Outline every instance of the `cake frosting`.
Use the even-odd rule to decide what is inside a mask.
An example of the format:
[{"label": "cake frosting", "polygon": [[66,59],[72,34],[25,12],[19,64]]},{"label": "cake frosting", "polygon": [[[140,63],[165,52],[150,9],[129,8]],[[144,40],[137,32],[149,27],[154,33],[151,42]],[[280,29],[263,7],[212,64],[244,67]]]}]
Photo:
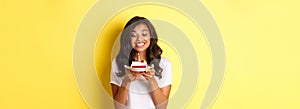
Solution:
[{"label": "cake frosting", "polygon": [[136,71],[146,71],[147,66],[147,62],[145,62],[133,61],[131,65],[131,68]]}]

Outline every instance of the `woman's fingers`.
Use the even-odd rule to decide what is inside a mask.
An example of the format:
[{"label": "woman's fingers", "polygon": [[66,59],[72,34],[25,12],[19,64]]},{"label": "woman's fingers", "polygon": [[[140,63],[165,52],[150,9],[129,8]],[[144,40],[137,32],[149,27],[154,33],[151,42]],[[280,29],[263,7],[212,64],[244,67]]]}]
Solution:
[{"label": "woman's fingers", "polygon": [[151,64],[151,67],[154,68],[154,64]]},{"label": "woman's fingers", "polygon": [[129,70],[129,72],[131,68],[129,66],[125,65],[124,66],[125,70]]},{"label": "woman's fingers", "polygon": [[131,67],[130,67],[126,65],[124,65],[125,71],[126,72],[125,76],[127,76],[130,80],[131,82],[136,80],[140,79],[141,75],[142,76],[139,72],[135,72],[131,71]]},{"label": "woman's fingers", "polygon": [[147,70],[146,73],[148,73],[154,75],[155,73],[155,69],[153,68],[151,68]]},{"label": "woman's fingers", "polygon": [[143,77],[148,80],[149,80],[149,79],[151,75],[146,73],[142,73]]},{"label": "woman's fingers", "polygon": [[124,64],[125,72],[125,76],[129,78],[130,81],[133,81],[137,78],[133,75],[132,74],[129,66],[125,65]]},{"label": "woman's fingers", "polygon": [[147,71],[142,73],[143,76],[148,80],[153,79],[155,74],[154,64],[150,64],[152,65],[147,69]]},{"label": "woman's fingers", "polygon": [[145,72],[140,74],[144,75],[142,76],[146,78],[145,79],[149,80],[150,79],[154,77],[154,75],[150,73]]}]

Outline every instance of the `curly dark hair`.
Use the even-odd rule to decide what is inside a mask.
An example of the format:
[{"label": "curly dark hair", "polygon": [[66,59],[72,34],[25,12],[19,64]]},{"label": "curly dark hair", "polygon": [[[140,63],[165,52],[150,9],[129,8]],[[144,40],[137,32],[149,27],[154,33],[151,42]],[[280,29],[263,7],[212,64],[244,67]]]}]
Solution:
[{"label": "curly dark hair", "polygon": [[155,71],[155,76],[159,77],[159,78],[163,77],[161,75],[163,69],[159,66],[160,61],[162,52],[164,52],[162,50],[157,44],[158,39],[157,34],[154,27],[149,20],[143,17],[136,16],[134,17],[128,21],[123,30],[121,34],[120,43],[120,49],[116,59],[117,65],[119,69],[119,73],[118,71],[117,74],[120,78],[121,77],[125,75],[125,70],[124,65],[126,65],[130,66],[132,62],[133,60],[134,62],[134,57],[137,52],[137,51],[133,49],[130,43],[131,37],[131,32],[133,31],[134,27],[140,24],[144,24],[148,27],[150,34],[150,44],[148,48],[146,50],[146,60],[148,65],[154,64],[154,68],[156,72]]}]

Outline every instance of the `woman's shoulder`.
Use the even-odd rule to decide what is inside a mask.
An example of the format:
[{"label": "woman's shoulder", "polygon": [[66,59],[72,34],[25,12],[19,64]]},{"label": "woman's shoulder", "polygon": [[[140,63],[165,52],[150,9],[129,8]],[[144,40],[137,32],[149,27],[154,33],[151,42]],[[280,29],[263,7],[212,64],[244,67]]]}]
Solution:
[{"label": "woman's shoulder", "polygon": [[111,62],[112,67],[115,68],[116,68],[117,64],[116,59],[115,57]]},{"label": "woman's shoulder", "polygon": [[111,62],[114,63],[112,62],[116,62],[116,58],[113,58]]},{"label": "woman's shoulder", "polygon": [[165,65],[167,64],[171,64],[171,63],[168,58],[164,57],[161,57],[160,62],[161,63]]},{"label": "woman's shoulder", "polygon": [[165,57],[161,57],[161,61],[169,61],[169,59]]}]

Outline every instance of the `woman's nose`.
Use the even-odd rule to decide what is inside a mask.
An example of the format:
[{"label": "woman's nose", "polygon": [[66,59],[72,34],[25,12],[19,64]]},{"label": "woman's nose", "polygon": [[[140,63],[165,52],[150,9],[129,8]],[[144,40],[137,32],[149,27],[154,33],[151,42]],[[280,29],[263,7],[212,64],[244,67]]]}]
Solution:
[{"label": "woman's nose", "polygon": [[138,41],[143,41],[143,37],[140,35],[138,35],[137,40]]}]

